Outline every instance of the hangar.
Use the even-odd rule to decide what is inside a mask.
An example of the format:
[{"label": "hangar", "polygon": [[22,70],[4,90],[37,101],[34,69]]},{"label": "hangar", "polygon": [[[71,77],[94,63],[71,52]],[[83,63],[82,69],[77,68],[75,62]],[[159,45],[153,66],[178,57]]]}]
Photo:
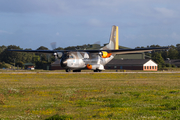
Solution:
[{"label": "hangar", "polygon": [[154,60],[148,59],[114,59],[111,61],[106,65],[105,64],[105,69],[115,69],[119,70],[117,69],[130,70],[137,70],[152,71],[157,71],[158,69],[158,64],[153,61]]},{"label": "hangar", "polygon": [[168,64],[175,65],[176,67],[180,67],[180,59],[174,59],[170,60],[165,60],[165,63]]}]

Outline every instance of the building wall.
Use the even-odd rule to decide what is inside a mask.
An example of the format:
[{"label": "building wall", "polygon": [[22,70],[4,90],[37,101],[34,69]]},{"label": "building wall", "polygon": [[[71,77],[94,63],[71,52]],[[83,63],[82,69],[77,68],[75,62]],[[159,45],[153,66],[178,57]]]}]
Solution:
[{"label": "building wall", "polygon": [[61,70],[64,69],[60,66],[50,66],[50,70]]},{"label": "building wall", "polygon": [[137,53],[135,54],[121,54],[123,55],[119,54],[121,55],[116,55],[114,59],[123,59],[121,58],[126,59],[145,59],[145,54],[143,53]]},{"label": "building wall", "polygon": [[158,67],[156,66],[143,66],[143,70],[146,71],[157,71],[158,69]]},{"label": "building wall", "polygon": [[144,66],[157,66],[159,65],[154,62],[155,61],[150,60],[143,65]]},{"label": "building wall", "polygon": [[158,67],[156,66],[138,66],[128,65],[130,66],[126,65],[121,65],[119,66],[113,65],[109,66],[105,66],[105,69],[118,69],[131,70],[138,70],[151,71],[157,71],[158,69]]},{"label": "building wall", "polygon": [[25,69],[30,68],[34,68],[34,66],[25,66]]},{"label": "building wall", "polygon": [[121,65],[115,66],[117,65],[110,65],[112,66],[108,65],[104,67],[106,68],[104,69],[120,69],[124,70],[122,69],[127,70],[143,70],[143,66],[139,66],[127,65]]}]

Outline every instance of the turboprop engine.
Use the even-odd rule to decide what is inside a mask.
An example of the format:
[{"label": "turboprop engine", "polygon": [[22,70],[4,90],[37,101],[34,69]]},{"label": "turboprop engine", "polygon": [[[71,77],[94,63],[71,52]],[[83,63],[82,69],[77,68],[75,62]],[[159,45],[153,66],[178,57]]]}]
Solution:
[{"label": "turboprop engine", "polygon": [[54,55],[56,59],[59,58],[60,59],[62,57],[63,53],[61,52],[56,52],[58,53],[54,53]]},{"label": "turboprop engine", "polygon": [[100,64],[90,65],[92,64],[88,64],[85,66],[89,69],[96,70],[98,69],[99,70],[104,70],[104,66]]},{"label": "turboprop engine", "polygon": [[112,54],[105,51],[101,51],[100,53],[99,51],[99,55],[103,58],[107,58],[111,56]]}]

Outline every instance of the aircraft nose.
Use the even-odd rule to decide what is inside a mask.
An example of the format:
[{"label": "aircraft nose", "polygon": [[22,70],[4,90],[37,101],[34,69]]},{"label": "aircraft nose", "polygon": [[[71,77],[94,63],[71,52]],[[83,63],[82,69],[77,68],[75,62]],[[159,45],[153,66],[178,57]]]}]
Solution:
[{"label": "aircraft nose", "polygon": [[62,60],[61,63],[61,67],[66,67],[67,65],[67,60]]},{"label": "aircraft nose", "polygon": [[67,65],[67,60],[63,61],[63,64],[66,65]]}]

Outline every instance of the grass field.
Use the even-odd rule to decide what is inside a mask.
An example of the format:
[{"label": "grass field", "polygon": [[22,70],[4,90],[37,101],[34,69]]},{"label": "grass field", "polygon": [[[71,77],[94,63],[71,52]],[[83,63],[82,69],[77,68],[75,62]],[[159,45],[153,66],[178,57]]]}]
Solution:
[{"label": "grass field", "polygon": [[122,73],[116,74],[105,73],[97,74],[92,73],[82,74],[42,74],[0,74],[0,120],[7,120],[14,119],[23,120],[46,119],[56,117],[60,119],[131,119],[144,120],[148,119],[153,120],[175,119],[180,120],[180,74],[174,73],[170,74],[166,73],[162,74],[155,73],[147,74],[132,74],[128,73],[120,74]]}]

